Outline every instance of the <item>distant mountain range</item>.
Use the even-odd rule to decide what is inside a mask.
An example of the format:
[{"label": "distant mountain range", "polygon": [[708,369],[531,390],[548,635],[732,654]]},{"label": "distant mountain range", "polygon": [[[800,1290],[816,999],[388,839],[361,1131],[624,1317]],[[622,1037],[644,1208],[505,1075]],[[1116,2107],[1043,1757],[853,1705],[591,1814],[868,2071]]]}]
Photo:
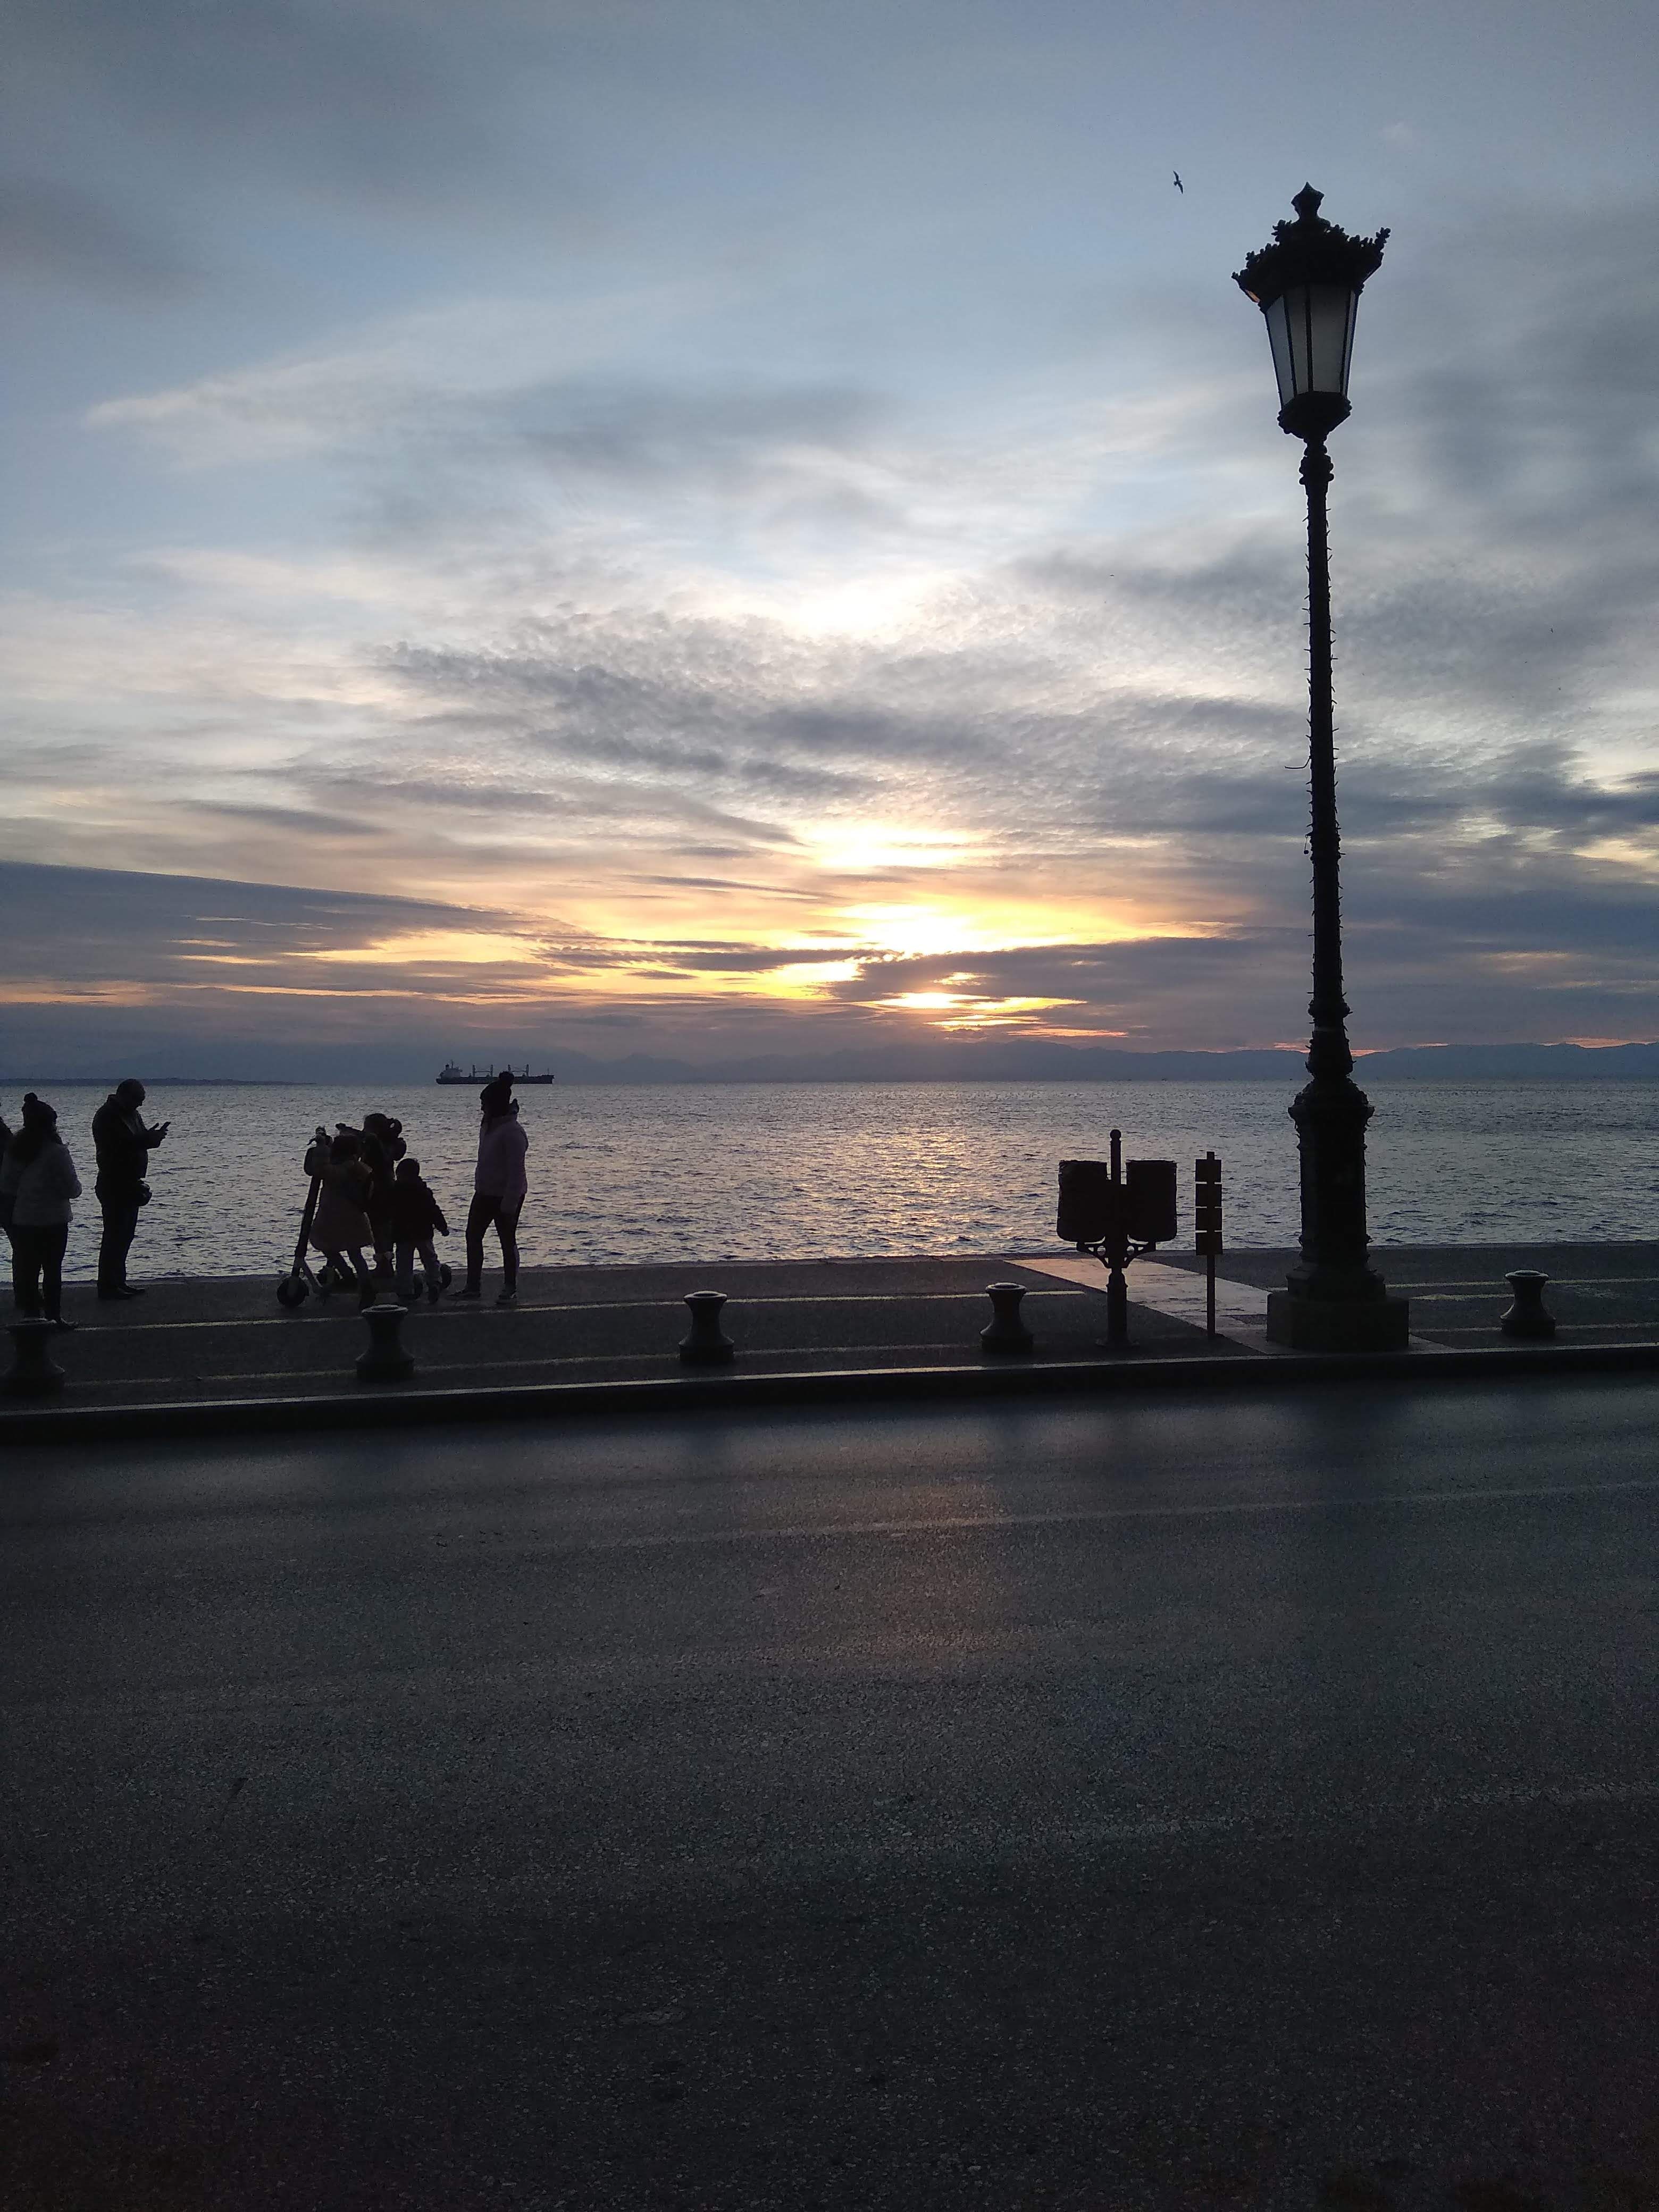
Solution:
[{"label": "distant mountain range", "polygon": [[[820,1056],[763,1055],[709,1068],[676,1060],[635,1054],[609,1063],[572,1053],[558,1054],[554,1061],[560,1081],[574,1083],[653,1083],[731,1081],[821,1082],[933,1080],[1173,1081],[1298,1079],[1304,1074],[1302,1053],[1272,1050],[1139,1052],[1116,1048],[1078,1048],[1028,1041],[1006,1046],[957,1047],[923,1053],[891,1049]],[[1567,1044],[1415,1047],[1373,1053],[1357,1063],[1357,1075],[1365,1084],[1397,1080],[1456,1082],[1531,1079],[1558,1081],[1623,1078],[1659,1081],[1659,1042],[1592,1048]]]},{"label": "distant mountain range", "polygon": [[[1306,1079],[1300,1051],[1152,1051],[986,1040],[975,1043],[891,1046],[820,1055],[765,1054],[706,1066],[676,1058],[637,1054],[607,1061],[570,1051],[552,1051],[550,1062],[561,1084],[648,1084],[732,1082],[1067,1081],[1080,1082],[1271,1080],[1295,1086]],[[1565,1044],[1440,1045],[1396,1048],[1368,1054],[1356,1065],[1358,1079],[1368,1087],[1395,1081],[1476,1082],[1638,1079],[1659,1082],[1659,1042],[1596,1048]],[[430,1082],[437,1063],[430,1050],[361,1055],[336,1049],[308,1055],[306,1081]],[[238,1074],[144,1073],[151,1085],[294,1081],[294,1076],[271,1073],[270,1061]],[[30,1085],[112,1083],[125,1068],[110,1068],[100,1073],[0,1078],[4,1091]],[[508,1039],[518,1058],[526,1049]]]}]

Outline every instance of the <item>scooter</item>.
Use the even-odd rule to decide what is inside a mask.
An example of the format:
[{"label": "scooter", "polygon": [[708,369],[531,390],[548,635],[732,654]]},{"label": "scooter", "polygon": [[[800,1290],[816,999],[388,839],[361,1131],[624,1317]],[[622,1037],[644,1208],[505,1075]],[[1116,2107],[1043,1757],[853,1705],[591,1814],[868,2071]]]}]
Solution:
[{"label": "scooter", "polygon": [[[325,1261],[313,1271],[307,1254],[322,1184],[321,1175],[313,1174],[305,1205],[291,1272],[278,1279],[276,1294],[280,1305],[289,1310],[298,1309],[313,1292],[325,1297],[337,1286],[330,1264]],[[319,1125],[313,1141],[319,1147],[329,1142],[327,1131]]]}]

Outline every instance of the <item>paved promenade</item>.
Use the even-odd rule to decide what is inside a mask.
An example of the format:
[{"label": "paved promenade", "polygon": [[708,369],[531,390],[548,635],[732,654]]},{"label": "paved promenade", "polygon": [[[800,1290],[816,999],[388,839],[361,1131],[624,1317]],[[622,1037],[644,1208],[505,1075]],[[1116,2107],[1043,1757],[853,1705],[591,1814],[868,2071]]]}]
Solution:
[{"label": "paved promenade", "polygon": [[[586,1406],[609,1394],[638,1403],[642,1386],[707,1385],[709,1370],[686,1370],[676,1351],[689,1326],[685,1293],[710,1287],[728,1294],[723,1323],[738,1351],[729,1376],[753,1379],[869,1378],[890,1389],[906,1376],[959,1390],[990,1368],[1086,1382],[1088,1369],[1150,1376],[1174,1364],[1212,1376],[1222,1364],[1280,1362],[1300,1372],[1308,1367],[1267,1344],[1263,1327],[1267,1290],[1282,1283],[1291,1253],[1235,1251],[1221,1265],[1216,1338],[1205,1335],[1202,1263],[1175,1251],[1136,1262],[1129,1270],[1131,1346],[1111,1354],[1104,1347],[1104,1269],[1058,1246],[1051,1253],[957,1258],[526,1270],[514,1311],[493,1307],[499,1275],[487,1275],[483,1304],[418,1304],[403,1328],[416,1372],[404,1384],[363,1385],[355,1370],[368,1334],[351,1293],[282,1310],[270,1277],[157,1282],[131,1304],[103,1304],[86,1288],[69,1292],[65,1310],[81,1326],[52,1343],[67,1388],[46,1412],[82,1419],[89,1410],[247,1404],[345,1410],[374,1395],[480,1393],[477,1404],[567,1388]],[[1546,1299],[1558,1322],[1555,1352],[1659,1343],[1659,1244],[1417,1249],[1377,1255],[1391,1286],[1410,1297],[1417,1352],[1500,1351],[1506,1270],[1535,1267],[1553,1278]],[[1026,1285],[1023,1312],[1036,1346],[1026,1359],[988,1359],[979,1334],[992,1316],[985,1286],[1003,1279]],[[0,1401],[0,1430],[40,1428],[40,1407]]]}]

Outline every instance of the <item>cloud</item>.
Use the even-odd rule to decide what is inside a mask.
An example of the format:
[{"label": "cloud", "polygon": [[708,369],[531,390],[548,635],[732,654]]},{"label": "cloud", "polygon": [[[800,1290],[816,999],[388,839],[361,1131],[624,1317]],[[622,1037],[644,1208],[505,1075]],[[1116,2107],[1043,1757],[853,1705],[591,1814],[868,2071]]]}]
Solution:
[{"label": "cloud", "polygon": [[[848,458],[867,450],[884,409],[877,394],[854,386],[726,374],[716,386],[598,378],[586,357],[638,325],[641,334],[687,304],[684,286],[598,296],[561,317],[528,301],[488,297],[379,319],[286,356],[99,403],[88,416],[93,428],[139,432],[187,463],[226,465],[297,453],[380,455],[383,465],[422,465],[523,477],[527,464],[549,482],[592,481],[659,494],[666,484],[725,495],[757,486],[770,498],[798,502],[818,494],[843,501],[857,523],[888,514],[868,480],[847,477]],[[532,373],[549,352],[570,361],[565,375]]]},{"label": "cloud", "polygon": [[744,483],[758,463],[770,470],[804,453],[842,452],[862,441],[880,412],[872,394],[854,389],[820,386],[730,387],[703,391],[588,382],[555,383],[514,393],[500,410],[502,421],[528,452],[551,469],[640,483],[697,478],[732,489]]},{"label": "cloud", "polygon": [[200,800],[185,802],[196,814],[262,830],[280,830],[296,832],[305,837],[325,840],[359,839],[375,827],[368,817],[330,814],[316,809]]},{"label": "cloud", "polygon": [[[52,1039],[97,1056],[166,1035],[198,1073],[264,1069],[251,1039],[325,1044],[354,1030],[366,1065],[422,1039],[501,1042],[505,1032],[545,1050],[589,1030],[708,1065],[760,1053],[901,1052],[945,1039],[1156,1047],[1170,1043],[1170,1006],[1180,1008],[1180,1040],[1212,1050],[1294,1041],[1301,1027],[1307,946],[1303,918],[1207,935],[1001,945],[908,955],[858,940],[774,945],[672,933],[628,937],[553,927],[527,911],[238,883],[6,864],[0,879],[16,925],[5,950],[14,1040],[37,1039],[35,1068],[70,1066],[49,1054]],[[1504,893],[1478,879],[1422,886],[1417,901],[1370,878],[1350,914],[1349,978],[1364,1001],[1364,1043],[1390,1042],[1415,1012],[1441,1015],[1449,1034],[1503,1037],[1528,1007],[1554,1009],[1551,1033],[1618,1035],[1653,1024],[1655,954],[1627,887],[1609,881],[1597,896],[1565,879],[1554,916],[1522,890]],[[1485,1019],[1451,1016],[1476,975]]]},{"label": "cloud", "polygon": [[[296,878],[327,864],[357,883],[423,885],[461,909],[474,884],[524,932],[554,911],[586,928],[539,932],[542,981],[633,993],[628,1018],[727,1034],[805,1021],[867,1026],[965,1018],[1166,1042],[1273,1042],[1299,1029],[1306,988],[1304,547],[1292,449],[1223,434],[1214,368],[1083,400],[1060,376],[981,423],[926,417],[878,377],[777,375],[686,342],[690,291],[558,313],[510,301],[382,319],[307,349],[105,402],[93,419],[230,471],[285,454],[339,495],[318,551],[276,547],[261,567],[185,544],[151,548],[137,571],[155,598],[123,627],[102,608],[33,627],[20,646],[18,828],[37,858],[109,857]],[[1651,742],[1654,458],[1639,387],[1643,348],[1659,345],[1659,256],[1627,210],[1601,227],[1560,218],[1528,239],[1528,283],[1476,226],[1428,244],[1392,321],[1368,301],[1354,426],[1342,434],[1334,508],[1340,783],[1358,1035],[1381,1043],[1496,1020],[1554,1024],[1564,995],[1651,1030],[1648,912],[1659,870]],[[342,991],[386,990],[385,962],[340,965]],[[1467,301],[1430,297],[1446,270],[1479,267]],[[409,969],[441,997],[455,981],[441,960]],[[1452,304],[1461,318],[1455,374],[1443,362]],[[569,1018],[599,1019],[604,1006],[570,996]]]},{"label": "cloud", "polygon": [[[13,0],[7,15],[9,71],[15,86],[34,83],[57,93],[68,82],[134,126],[166,141],[176,157],[191,144],[234,147],[239,161],[277,164],[292,178],[427,197],[464,177],[489,146],[485,114],[503,88],[499,66],[482,67],[478,42],[447,34],[442,12],[409,3],[392,9],[359,0],[239,0],[231,7],[202,7],[191,0],[149,0],[138,10],[119,0]],[[508,11],[493,10],[499,40],[511,29]]]},{"label": "cloud", "polygon": [[404,897],[103,869],[59,867],[6,860],[0,866],[9,916],[4,956],[14,975],[51,968],[68,981],[102,981],[129,975],[152,981],[167,970],[179,945],[211,939],[223,950],[256,957],[347,947],[380,935],[468,926],[496,932],[511,927],[512,917],[500,911]]},{"label": "cloud", "polygon": [[396,330],[378,331],[368,343],[319,350],[239,371],[206,376],[180,386],[104,400],[88,410],[88,422],[94,429],[131,430],[153,440],[188,465],[230,465],[328,452],[354,444],[371,446],[384,440],[388,422],[407,422],[429,414],[434,403],[414,380],[402,356],[418,334]]},{"label": "cloud", "polygon": [[13,175],[0,177],[0,270],[28,276],[41,276],[119,299],[148,302],[169,302],[192,290],[201,279],[191,260],[144,227],[125,219],[84,192],[45,179]]}]

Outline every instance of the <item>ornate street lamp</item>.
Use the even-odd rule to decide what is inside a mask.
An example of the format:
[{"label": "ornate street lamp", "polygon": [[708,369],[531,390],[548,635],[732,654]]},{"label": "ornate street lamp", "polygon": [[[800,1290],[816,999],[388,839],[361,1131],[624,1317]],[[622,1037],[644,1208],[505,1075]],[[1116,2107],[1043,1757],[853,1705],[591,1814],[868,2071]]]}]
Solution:
[{"label": "ornate street lamp", "polygon": [[1407,1303],[1389,1296],[1382,1278],[1368,1264],[1364,1196],[1364,1131],[1373,1109],[1353,1079],[1341,971],[1338,831],[1333,732],[1332,653],[1326,499],[1333,471],[1324,441],[1350,413],[1347,388],[1358,295],[1381,263],[1388,231],[1353,238],[1318,215],[1322,195],[1309,185],[1292,201],[1297,220],[1276,223],[1272,244],[1250,255],[1234,281],[1264,313],[1279,389],[1281,428],[1306,444],[1300,472],[1309,501],[1310,812],[1314,939],[1309,1082],[1289,1109],[1299,1134],[1302,1260],[1289,1273],[1286,1290],[1271,1294],[1267,1333],[1276,1342],[1310,1350],[1405,1348],[1408,1335]]}]

